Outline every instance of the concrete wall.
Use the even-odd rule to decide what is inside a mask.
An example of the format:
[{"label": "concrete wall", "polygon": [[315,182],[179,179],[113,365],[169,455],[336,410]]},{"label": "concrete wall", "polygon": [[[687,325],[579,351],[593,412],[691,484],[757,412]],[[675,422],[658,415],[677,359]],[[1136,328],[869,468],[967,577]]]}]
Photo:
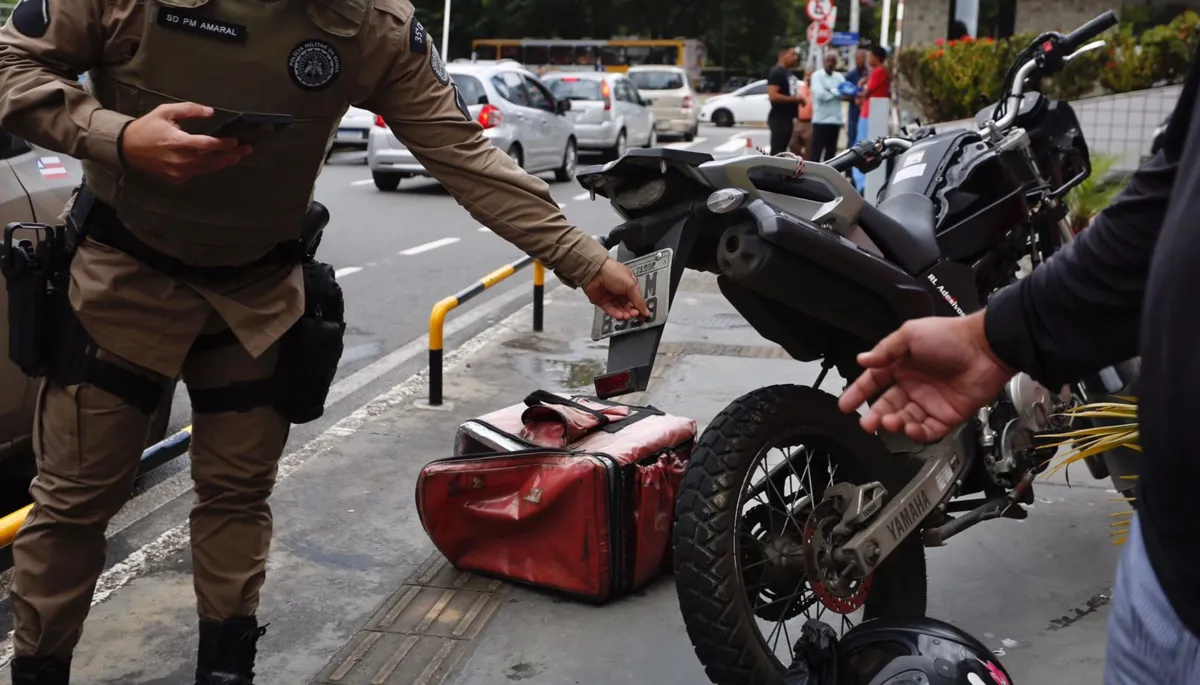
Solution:
[{"label": "concrete wall", "polygon": [[[1106,10],[1114,10],[1119,14],[1121,0],[1017,0],[1015,32],[1058,30],[1066,33]],[[950,0],[905,0],[902,33],[903,47],[932,44],[936,38],[945,38],[950,18]]]},{"label": "concrete wall", "polygon": [[[1071,103],[1078,117],[1091,154],[1117,155],[1118,160],[1113,167],[1113,171],[1133,171],[1139,166],[1143,157],[1148,156],[1153,131],[1173,110],[1182,90],[1182,84],[1128,93],[1085,98]],[[938,131],[975,126],[972,119],[936,124]]]}]

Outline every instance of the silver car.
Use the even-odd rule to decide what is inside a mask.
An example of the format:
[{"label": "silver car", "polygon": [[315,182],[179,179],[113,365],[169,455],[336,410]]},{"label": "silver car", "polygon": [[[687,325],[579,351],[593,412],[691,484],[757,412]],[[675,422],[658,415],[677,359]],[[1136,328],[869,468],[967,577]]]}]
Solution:
[{"label": "silver car", "polygon": [[[511,61],[457,61],[447,65],[447,70],[468,105],[470,115],[484,127],[484,134],[496,146],[505,151],[524,169],[533,173],[553,171],[559,183],[573,180],[576,168],[578,149],[574,126],[568,115],[571,105],[571,100],[558,100],[532,72]],[[378,117],[369,137],[367,159],[376,186],[381,190],[395,190],[403,178],[429,175],[422,165]]]},{"label": "silver car", "polygon": [[337,151],[349,149],[365,150],[367,145],[369,132],[374,123],[375,115],[366,110],[355,107],[349,107],[339,124],[332,142],[331,151]]},{"label": "silver car", "polygon": [[654,114],[649,104],[642,97],[634,83],[622,74],[598,72],[579,72],[575,73],[556,73],[544,76],[543,80],[556,98],[570,100],[572,104],[570,115],[573,120],[580,150],[601,152],[610,159],[617,159],[624,155],[629,146],[654,147],[658,141]]},{"label": "silver car", "polygon": [[656,125],[661,133],[679,135],[686,141],[693,141],[698,134],[700,119],[698,97],[689,80],[688,74],[684,69],[674,66],[640,65],[629,68],[627,75],[636,84],[644,99],[651,101],[656,120]]}]

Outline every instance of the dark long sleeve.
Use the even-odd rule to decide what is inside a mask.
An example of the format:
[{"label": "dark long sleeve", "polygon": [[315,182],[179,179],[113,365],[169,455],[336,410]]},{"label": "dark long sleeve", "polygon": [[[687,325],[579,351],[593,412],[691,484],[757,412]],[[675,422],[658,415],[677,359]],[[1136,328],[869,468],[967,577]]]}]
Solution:
[{"label": "dark long sleeve", "polygon": [[1125,189],[1081,234],[1028,277],[990,298],[985,316],[986,336],[1000,359],[1050,387],[1058,387],[1108,366],[1138,355],[1141,318],[1151,260],[1162,229],[1197,98],[1200,73],[1195,60],[1166,131],[1164,147],[1135,173]]}]

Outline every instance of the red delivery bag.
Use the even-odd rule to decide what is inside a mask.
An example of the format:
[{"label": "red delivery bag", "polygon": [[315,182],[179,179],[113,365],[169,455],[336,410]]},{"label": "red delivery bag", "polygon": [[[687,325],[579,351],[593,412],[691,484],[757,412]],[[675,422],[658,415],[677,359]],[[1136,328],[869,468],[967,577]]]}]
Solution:
[{"label": "red delivery bag", "polygon": [[624,405],[588,397],[570,397],[537,390],[523,402],[464,423],[458,430],[454,456],[427,464],[417,481],[417,509],[424,528],[439,551],[458,569],[549,588],[599,603],[639,588],[668,569],[675,500],[696,436],[696,422],[649,407]]}]

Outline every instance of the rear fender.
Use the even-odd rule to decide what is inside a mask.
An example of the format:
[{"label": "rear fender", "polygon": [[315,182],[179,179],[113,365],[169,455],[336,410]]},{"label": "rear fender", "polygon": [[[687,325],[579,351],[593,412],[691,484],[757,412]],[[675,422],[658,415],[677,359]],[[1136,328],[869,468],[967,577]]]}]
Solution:
[{"label": "rear fender", "polygon": [[[653,370],[658,349],[665,325],[616,336],[609,339],[609,349],[606,373],[595,378],[595,394],[603,399],[646,390]],[[696,243],[697,231],[689,228],[689,223],[698,219],[688,212],[675,220],[648,249],[638,249],[636,253],[623,244],[618,249],[617,260],[624,262],[653,251],[668,249],[673,251],[668,298],[668,322],[674,303],[674,298]]]}]

